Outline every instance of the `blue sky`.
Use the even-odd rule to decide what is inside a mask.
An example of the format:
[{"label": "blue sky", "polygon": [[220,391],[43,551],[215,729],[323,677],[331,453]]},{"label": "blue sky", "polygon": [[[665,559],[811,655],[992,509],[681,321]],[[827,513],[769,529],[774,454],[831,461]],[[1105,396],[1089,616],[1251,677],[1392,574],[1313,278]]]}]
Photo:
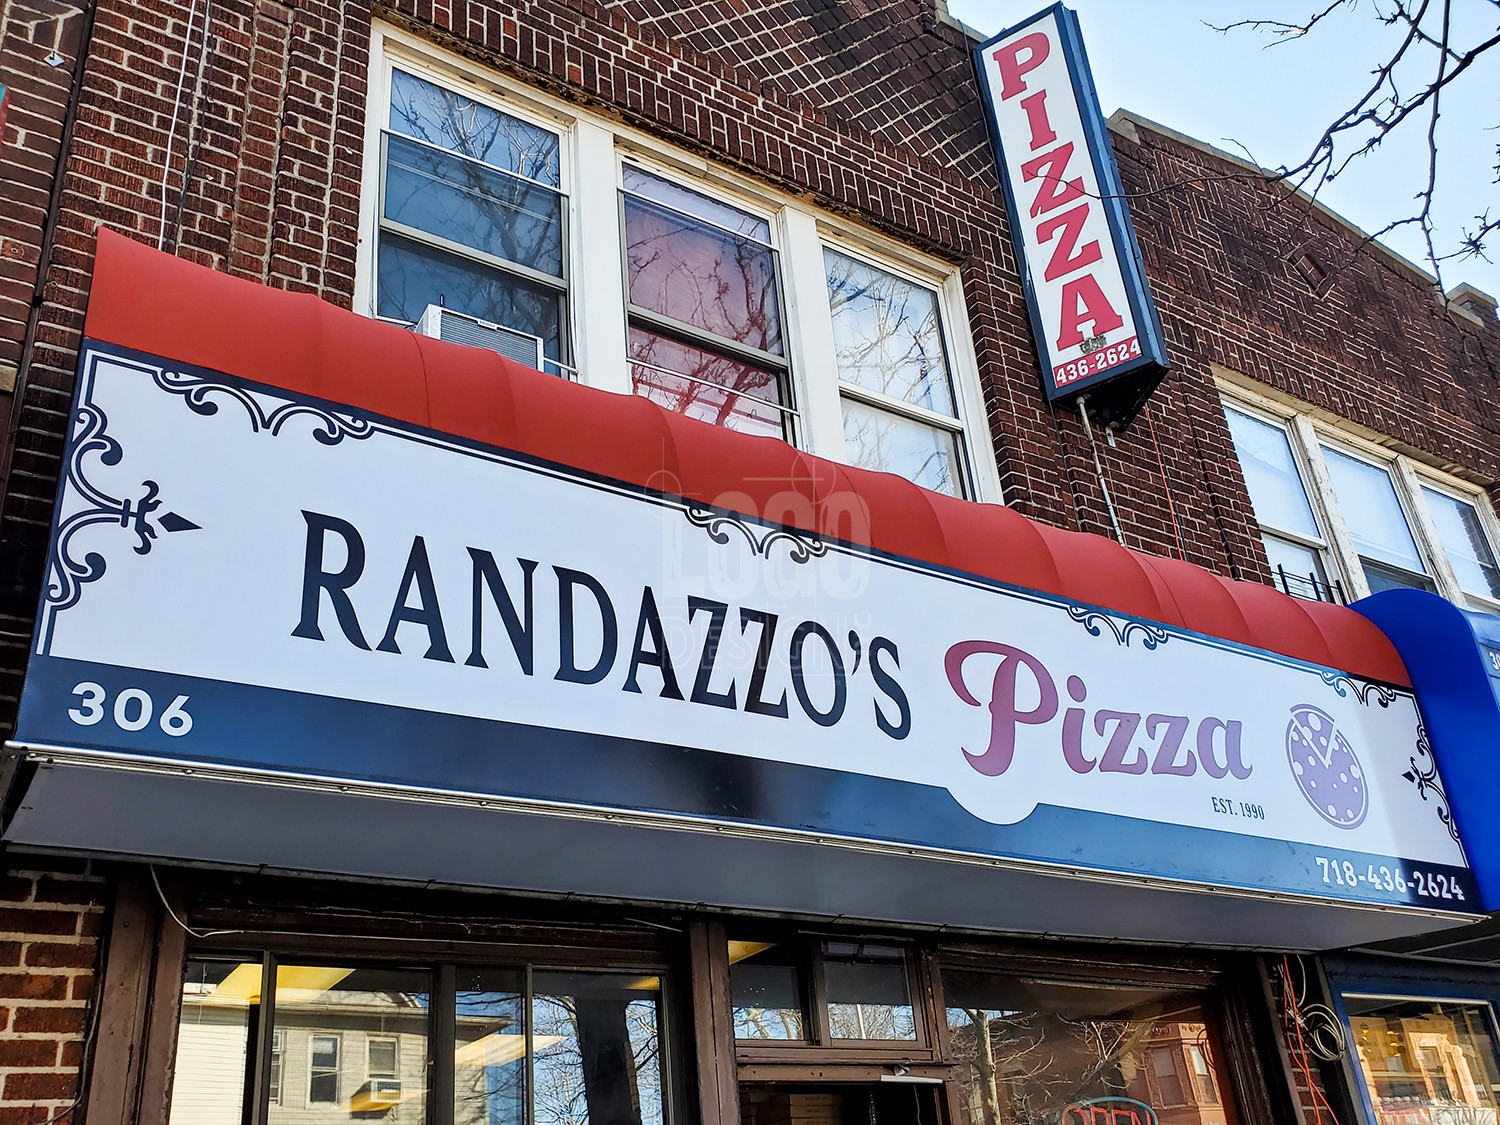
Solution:
[{"label": "blue sky", "polygon": [[[1123,107],[1220,148],[1250,157],[1263,166],[1293,165],[1305,158],[1327,124],[1372,84],[1371,71],[1400,38],[1375,17],[1391,5],[1377,0],[1357,0],[1352,11],[1339,13],[1303,39],[1266,48],[1269,36],[1245,28],[1221,35],[1204,25],[1270,17],[1300,23],[1328,0],[1068,0],[1079,16],[1104,113]],[[1439,187],[1434,209],[1440,253],[1453,249],[1462,227],[1487,206],[1500,215],[1500,188],[1493,183],[1500,118],[1500,52],[1498,48],[1446,90],[1439,128]],[[1319,200],[1367,232],[1414,212],[1413,196],[1426,184],[1426,118],[1415,119],[1320,193]],[[950,13],[982,33],[993,34],[1043,8],[1045,0],[949,0]],[[1449,290],[1462,281],[1500,297],[1500,236],[1491,237],[1490,263],[1475,259],[1443,264],[1443,281]],[[1493,34],[1500,11],[1492,0],[1453,0],[1454,42]],[[1413,226],[1390,233],[1383,242],[1430,272],[1420,234]],[[1417,88],[1414,70],[1403,84]]]}]

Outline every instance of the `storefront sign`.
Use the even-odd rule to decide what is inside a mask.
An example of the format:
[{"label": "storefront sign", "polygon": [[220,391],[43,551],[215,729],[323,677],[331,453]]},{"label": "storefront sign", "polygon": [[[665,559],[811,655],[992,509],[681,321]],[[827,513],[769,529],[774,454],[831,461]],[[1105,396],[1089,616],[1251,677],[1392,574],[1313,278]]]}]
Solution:
[{"label": "storefront sign", "polygon": [[1473,884],[1447,817],[1430,759],[1411,692],[1232,643],[798,531],[726,504],[717,508],[447,436],[408,419],[379,418],[302,395],[95,343],[84,350],[46,583],[16,741],[201,768],[252,768],[265,778],[360,779],[412,797],[448,795],[672,818],[685,830],[785,831],[1180,882],[1464,912]]},{"label": "storefront sign", "polygon": [[1058,4],[995,37],[975,50],[1015,244],[1025,280],[1035,340],[1050,400],[1086,393],[1101,400],[1095,412],[1128,419],[1160,380],[1168,361],[1103,118],[1098,104],[1075,13]]}]

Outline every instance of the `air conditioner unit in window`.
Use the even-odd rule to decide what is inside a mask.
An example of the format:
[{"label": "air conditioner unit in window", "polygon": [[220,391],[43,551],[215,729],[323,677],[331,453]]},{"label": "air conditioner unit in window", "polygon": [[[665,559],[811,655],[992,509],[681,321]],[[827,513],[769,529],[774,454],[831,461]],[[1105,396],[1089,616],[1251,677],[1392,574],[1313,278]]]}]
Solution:
[{"label": "air conditioner unit in window", "polygon": [[490,349],[514,361],[539,370],[543,370],[543,341],[538,337],[447,309],[438,305],[428,305],[415,329],[422,334],[465,345]]},{"label": "air conditioner unit in window", "polygon": [[398,1079],[372,1079],[357,1091],[352,1097],[350,1103],[350,1112],[365,1113],[386,1109],[400,1103],[402,1099],[402,1082]]}]

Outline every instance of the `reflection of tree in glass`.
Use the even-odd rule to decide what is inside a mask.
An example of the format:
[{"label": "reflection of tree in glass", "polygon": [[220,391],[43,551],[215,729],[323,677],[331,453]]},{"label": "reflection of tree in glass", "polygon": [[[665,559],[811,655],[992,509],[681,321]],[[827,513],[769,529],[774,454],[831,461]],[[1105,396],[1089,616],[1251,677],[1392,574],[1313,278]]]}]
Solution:
[{"label": "reflection of tree in glass", "polygon": [[456,1037],[459,1045],[455,1061],[455,1125],[520,1125],[524,1111],[525,1062],[521,996],[515,992],[461,991],[457,996]]},{"label": "reflection of tree in glass", "polygon": [[1038,1013],[976,1009],[948,1009],[956,1062],[967,1064],[972,1125],[1056,1125],[1063,1108],[1084,1099],[1109,1096],[1127,1096],[1140,1071],[1140,1055],[1160,1016],[1137,1013],[1130,1019],[1075,1019]]},{"label": "reflection of tree in glass", "polygon": [[789,1040],[801,1040],[805,1038],[802,1012],[790,1009],[736,1006],[733,1011],[735,1039]]},{"label": "reflection of tree in glass", "polygon": [[[625,201],[627,275],[631,303],[716,336],[773,354],[782,354],[782,341],[772,252],[766,246],[632,196]],[[631,342],[631,358],[691,377],[687,380],[649,379],[653,400],[666,407],[720,425],[735,425],[735,415],[742,413],[780,429],[778,414],[737,399],[739,393],[778,403],[783,399],[779,373],[710,351],[711,345],[693,346],[634,329]]]},{"label": "reflection of tree in glass", "polygon": [[[384,209],[387,218],[556,277],[562,277],[562,226],[557,135],[398,71],[393,78],[390,125],[394,135],[388,138]],[[430,301],[548,339],[548,354],[555,357],[559,296],[543,287],[528,286],[483,266],[444,254],[438,266],[429,250],[419,263],[410,252],[397,258],[382,252],[381,311],[412,317]],[[409,136],[446,150],[441,152],[403,139]]]},{"label": "reflection of tree in glass", "polygon": [[948,432],[846,398],[844,405],[844,430],[852,462],[862,467],[898,473],[922,487],[956,496],[954,441]]},{"label": "reflection of tree in glass", "polygon": [[627,1000],[617,993],[613,996],[538,995],[532,1004],[534,1053],[534,1101],[536,1125],[659,1125],[662,1120],[662,1095],[655,1004],[652,1000]]},{"label": "reflection of tree in glass", "polygon": [[831,250],[825,250],[825,263],[840,378],[944,414],[954,414],[935,294],[888,273]]}]

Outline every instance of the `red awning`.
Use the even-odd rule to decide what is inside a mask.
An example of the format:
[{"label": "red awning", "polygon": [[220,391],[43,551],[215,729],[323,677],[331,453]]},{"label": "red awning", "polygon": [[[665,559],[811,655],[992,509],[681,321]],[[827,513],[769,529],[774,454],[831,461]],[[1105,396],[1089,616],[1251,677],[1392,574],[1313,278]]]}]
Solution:
[{"label": "red awning", "polygon": [[1192,564],[1131,551],[1104,537],[1056,529],[999,506],[957,500],[919,488],[900,477],[838,464],[800,452],[779,440],[733,433],[664,410],[642,398],[616,395],[527,369],[486,350],[450,344],[341,310],[312,296],[286,293],[197,266],[101,229],[86,325],[88,337],[312,396],[831,537],[1248,645],[1373,679],[1409,685],[1406,669],[1388,640],[1367,619],[1344,607],[1295,599],[1266,586],[1224,579]]}]

